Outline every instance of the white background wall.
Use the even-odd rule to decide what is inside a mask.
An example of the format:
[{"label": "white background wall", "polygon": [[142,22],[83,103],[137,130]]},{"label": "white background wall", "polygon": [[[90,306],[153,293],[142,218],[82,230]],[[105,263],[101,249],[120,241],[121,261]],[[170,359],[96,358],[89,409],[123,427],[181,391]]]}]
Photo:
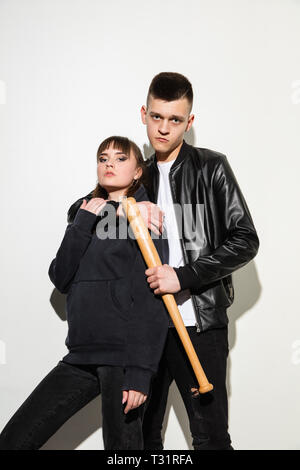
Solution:
[{"label": "white background wall", "polygon": [[[64,342],[67,332],[64,310],[64,296],[59,296],[48,278],[48,267],[58,248],[65,230],[67,209],[73,201],[89,192],[96,184],[96,151],[101,140],[112,134],[126,135],[134,140],[149,154],[146,131],[140,120],[139,112],[152,77],[162,71],[176,71],[184,74],[192,81],[195,97],[193,112],[196,116],[193,130],[185,138],[190,143],[225,153],[237,177],[252,215],[261,242],[258,256],[244,268],[234,273],[235,302],[228,311],[230,318],[230,356],[228,372],[228,388],[230,404],[230,431],[235,449],[300,449],[299,434],[300,407],[299,402],[300,340],[299,299],[299,194],[300,42],[300,1],[296,0],[163,0],[140,1],[134,0],[0,0],[0,102],[1,200],[1,288],[0,375],[1,379],[0,430],[40,381],[67,352]],[[102,449],[101,400],[99,396],[67,422],[43,447],[50,449]],[[185,409],[174,383],[171,388],[165,422],[165,449],[192,449]]]}]

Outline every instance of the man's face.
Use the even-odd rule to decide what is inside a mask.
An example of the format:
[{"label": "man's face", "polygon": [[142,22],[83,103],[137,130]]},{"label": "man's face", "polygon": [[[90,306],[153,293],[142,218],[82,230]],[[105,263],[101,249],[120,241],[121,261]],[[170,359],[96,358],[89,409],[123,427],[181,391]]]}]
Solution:
[{"label": "man's face", "polygon": [[190,128],[194,119],[194,115],[190,115],[190,106],[188,100],[185,98],[168,102],[163,100],[154,98],[150,94],[148,107],[142,105],[141,112],[142,122],[147,126],[147,132],[150,143],[156,152],[162,154],[171,152],[182,143],[184,132],[188,131]]}]

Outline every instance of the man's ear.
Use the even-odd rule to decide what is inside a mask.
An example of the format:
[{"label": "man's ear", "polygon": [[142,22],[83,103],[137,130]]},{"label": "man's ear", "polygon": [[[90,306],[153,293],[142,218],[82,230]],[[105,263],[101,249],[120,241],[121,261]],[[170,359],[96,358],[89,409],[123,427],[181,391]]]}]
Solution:
[{"label": "man's ear", "polygon": [[141,108],[141,117],[143,124],[147,125],[146,124],[146,119],[147,109],[145,105],[144,104]]},{"label": "man's ear", "polygon": [[185,132],[189,131],[194,121],[195,116],[193,114],[189,116],[187,126],[185,130]]}]

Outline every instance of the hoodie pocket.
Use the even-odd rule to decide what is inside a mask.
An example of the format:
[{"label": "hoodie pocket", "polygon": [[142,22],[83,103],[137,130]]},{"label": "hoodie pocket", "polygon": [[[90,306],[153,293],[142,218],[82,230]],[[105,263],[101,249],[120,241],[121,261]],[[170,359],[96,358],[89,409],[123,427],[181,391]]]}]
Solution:
[{"label": "hoodie pocket", "polygon": [[107,281],[108,283],[108,289],[112,303],[118,312],[121,317],[128,320],[129,313],[131,301],[130,296],[129,288],[128,283],[124,282],[124,278],[119,279],[115,279]]},{"label": "hoodie pocket", "polygon": [[124,344],[126,325],[128,318],[123,310],[118,307],[111,295],[110,280],[102,279],[104,280],[82,281],[73,284],[72,292],[68,297],[67,303],[68,335],[66,346],[71,348],[82,347],[89,348],[96,344],[108,345],[117,344]]}]

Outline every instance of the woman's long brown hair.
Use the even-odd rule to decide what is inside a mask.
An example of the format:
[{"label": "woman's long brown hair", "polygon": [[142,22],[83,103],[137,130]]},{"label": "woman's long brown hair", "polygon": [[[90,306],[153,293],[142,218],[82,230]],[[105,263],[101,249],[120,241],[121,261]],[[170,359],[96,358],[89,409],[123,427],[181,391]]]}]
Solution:
[{"label": "woman's long brown hair", "polygon": [[[114,149],[119,150],[125,154],[129,156],[131,150],[134,155],[136,160],[137,166],[142,169],[142,174],[135,184],[132,184],[127,190],[125,195],[128,197],[134,196],[133,195],[142,183],[146,186],[146,163],[144,159],[141,151],[137,145],[132,141],[125,137],[119,136],[112,136],[105,139],[100,145],[97,152],[97,163],[101,153],[105,151],[111,144]],[[106,199],[108,198],[108,194],[106,190],[97,182],[96,186],[92,193],[92,198],[96,197],[100,197]]]}]

